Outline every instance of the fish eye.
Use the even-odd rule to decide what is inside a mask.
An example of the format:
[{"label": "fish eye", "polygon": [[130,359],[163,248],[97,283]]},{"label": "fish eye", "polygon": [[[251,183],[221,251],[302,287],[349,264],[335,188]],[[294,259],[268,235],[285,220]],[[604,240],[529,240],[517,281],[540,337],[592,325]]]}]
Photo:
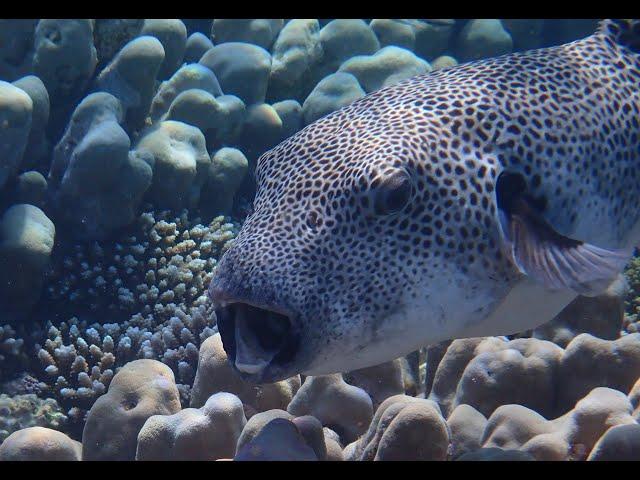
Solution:
[{"label": "fish eye", "polygon": [[403,170],[397,170],[381,178],[377,179],[372,183],[373,195],[373,202],[374,210],[377,215],[387,215],[398,212],[406,206],[411,196],[412,190],[412,182],[407,172]]}]

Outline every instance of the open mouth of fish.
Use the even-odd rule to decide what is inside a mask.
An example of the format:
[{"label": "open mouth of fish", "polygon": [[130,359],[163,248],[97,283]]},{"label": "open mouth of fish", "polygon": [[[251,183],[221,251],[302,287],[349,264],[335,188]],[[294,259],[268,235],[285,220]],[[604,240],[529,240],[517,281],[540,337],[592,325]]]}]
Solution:
[{"label": "open mouth of fish", "polygon": [[220,304],[216,310],[217,322],[223,345],[228,357],[243,378],[259,383],[269,382],[281,377],[281,373],[294,359],[298,351],[300,343],[300,337],[293,320],[293,315],[288,312],[275,310],[270,307],[258,306],[241,301],[227,301]]}]

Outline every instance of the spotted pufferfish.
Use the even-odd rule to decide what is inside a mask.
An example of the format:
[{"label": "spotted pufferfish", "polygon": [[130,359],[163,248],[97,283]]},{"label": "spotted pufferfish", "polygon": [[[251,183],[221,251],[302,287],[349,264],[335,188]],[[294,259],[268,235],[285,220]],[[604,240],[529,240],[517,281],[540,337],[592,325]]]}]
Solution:
[{"label": "spotted pufferfish", "polygon": [[477,61],[417,76],[372,93],[316,121],[261,156],[256,165],[257,188],[252,215],[247,218],[235,242],[220,261],[208,291],[217,311],[218,327],[230,361],[243,378],[257,383],[277,381],[298,373],[314,375],[353,370],[388,361],[430,344],[453,338],[514,334],[548,322],[578,295],[598,295],[618,278],[640,238],[640,20],[603,20],[594,35],[564,45]]}]

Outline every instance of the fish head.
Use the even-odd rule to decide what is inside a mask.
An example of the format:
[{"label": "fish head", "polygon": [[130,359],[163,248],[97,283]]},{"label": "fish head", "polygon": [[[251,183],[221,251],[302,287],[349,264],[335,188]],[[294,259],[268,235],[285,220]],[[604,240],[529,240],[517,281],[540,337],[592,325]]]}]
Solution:
[{"label": "fish head", "polygon": [[257,190],[252,214],[247,218],[237,238],[219,262],[208,290],[217,310],[219,332],[231,362],[243,377],[258,382],[275,381],[296,374],[325,374],[365,367],[396,358],[431,342],[448,339],[472,312],[484,309],[491,300],[480,292],[501,290],[515,272],[502,255],[498,242],[498,221],[490,186],[495,169],[475,162],[436,162],[432,157],[437,154],[435,130],[426,142],[402,129],[368,123],[346,107],[314,123],[260,157],[256,169]]}]

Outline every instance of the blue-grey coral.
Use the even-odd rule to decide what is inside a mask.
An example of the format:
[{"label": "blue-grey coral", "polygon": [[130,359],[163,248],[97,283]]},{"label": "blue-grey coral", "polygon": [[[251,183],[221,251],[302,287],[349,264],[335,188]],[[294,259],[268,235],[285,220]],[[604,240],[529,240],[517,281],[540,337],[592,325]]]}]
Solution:
[{"label": "blue-grey coral", "polygon": [[147,196],[154,204],[161,208],[167,208],[178,209],[182,207],[195,207],[199,203],[200,191],[206,181],[211,160],[207,151],[205,137],[198,128],[179,121],[166,120],[159,123],[144,133],[135,146],[132,156],[137,159],[146,162],[153,172],[152,181]]},{"label": "blue-grey coral", "polygon": [[214,46],[207,36],[200,32],[193,32],[187,39],[184,58],[184,62],[188,64],[198,62],[205,53]]},{"label": "blue-grey coral", "polygon": [[495,19],[474,19],[467,23],[459,36],[456,49],[457,57],[462,61],[469,61],[491,56],[496,56],[506,54],[511,52],[513,48],[513,42],[511,37],[499,20]]},{"label": "blue-grey coral", "polygon": [[264,101],[268,85],[272,59],[270,53],[264,49],[253,44],[237,42],[228,42],[216,46],[204,54],[199,63],[213,71],[220,83],[222,89],[225,93],[237,96],[246,104],[258,103]]},{"label": "blue-grey coral", "polygon": [[[443,428],[449,426],[452,458],[477,449],[486,457],[501,444],[503,456],[515,454],[540,459],[582,459],[599,436],[589,459],[603,457],[628,437],[618,433],[638,419],[640,360],[637,335],[638,290],[636,261],[627,272],[631,286],[620,340],[621,298],[581,299],[546,327],[522,334],[552,340],[557,349],[535,339],[511,340],[496,337],[454,343],[443,361],[431,354],[421,369],[438,372],[434,395],[448,419],[423,406],[391,405],[381,422],[360,419],[367,408],[354,412],[357,398],[340,405],[326,396],[337,390],[364,389],[375,407],[395,393],[416,391],[406,359],[337,376],[321,388],[323,381],[310,376],[301,390],[299,377],[258,388],[230,375],[223,348],[213,349],[217,322],[204,294],[211,273],[239,225],[215,215],[241,213],[251,199],[254,161],[266,150],[313,120],[371,91],[417,73],[499,53],[511,39],[513,51],[572,40],[593,30],[595,20],[487,19],[466,20],[400,19],[292,19],[150,19],[40,20],[0,20],[0,79],[11,100],[31,98],[31,122],[0,136],[10,144],[0,168],[1,214],[37,207],[55,223],[56,233],[46,251],[32,282],[21,283],[30,298],[0,302],[0,391],[14,396],[0,396],[0,437],[35,424],[66,431],[79,439],[87,411],[109,389],[113,375],[136,358],[160,360],[173,372],[181,405],[203,406],[212,393],[228,389],[241,398],[246,416],[258,420],[286,419],[274,427],[263,421],[252,437],[264,433],[253,446],[264,446],[265,439],[280,448],[257,456],[246,450],[238,458],[284,458],[282,448],[296,448],[300,458],[344,458],[338,434],[324,427],[324,445],[319,420],[269,408],[311,410],[350,441],[354,423],[369,429],[366,458],[442,458]],[[177,189],[170,185],[180,175],[155,170],[158,150],[138,148],[168,120],[195,128],[178,147],[187,157],[171,154],[172,160],[201,158],[201,168]],[[146,437],[164,457],[170,445],[187,445],[197,437],[185,419],[207,416],[185,410],[149,423],[147,433],[161,430],[172,435]],[[36,432],[22,441],[42,458],[51,458],[38,439],[53,438],[50,431]],[[212,429],[207,433],[229,450],[220,456],[233,457],[238,430],[224,438]],[[28,109],[0,103],[0,115],[12,125]],[[12,307],[35,307],[18,323],[7,315]],[[30,270],[2,268],[5,280],[25,276]],[[133,435],[127,434],[126,458],[133,459]],[[183,207],[190,210],[158,213],[159,206]],[[77,445],[60,437],[75,460]],[[344,457],[354,458],[356,442],[346,447]],[[104,414],[94,427],[108,424],[112,414]],[[174,388],[168,389],[174,408],[178,408]],[[526,377],[539,398],[521,384]],[[195,380],[199,353],[205,360]],[[153,180],[165,189],[148,190]],[[44,299],[35,295],[44,281]],[[209,454],[188,446],[189,453]],[[52,397],[45,400],[21,393]]]},{"label": "blue-grey coral", "polygon": [[165,56],[165,51],[159,40],[150,36],[140,36],[127,43],[100,73],[95,80],[95,89],[110,93],[120,100],[125,113],[126,125],[131,129],[138,129],[144,125],[154,95],[156,78]]},{"label": "blue-grey coral", "polygon": [[428,62],[405,49],[393,46],[389,46],[381,49],[371,56],[359,55],[346,60],[340,67],[338,72],[349,73],[356,77],[365,92],[369,93],[411,77],[429,72],[432,68]]},{"label": "blue-grey coral", "polygon": [[0,222],[0,269],[3,273],[0,283],[0,303],[4,304],[3,315],[7,318],[22,318],[38,302],[44,283],[44,276],[48,268],[54,244],[56,232],[54,224],[39,207],[27,204],[16,204],[5,211]]},{"label": "blue-grey coral", "polygon": [[186,47],[187,37],[187,30],[183,22],[178,19],[145,19],[141,32],[141,34],[155,37],[161,42],[164,49],[165,55],[157,76],[161,80],[168,78],[177,70],[182,63]]},{"label": "blue-grey coral", "polygon": [[336,71],[343,62],[356,55],[371,55],[380,49],[380,43],[370,25],[367,25],[362,19],[336,19],[331,21],[320,30],[319,36],[323,54],[321,63],[316,74],[316,78],[325,76]]},{"label": "blue-grey coral", "polygon": [[343,72],[337,72],[327,76],[320,81],[306,98],[302,106],[305,126],[324,116],[366,95],[355,76],[349,73]]},{"label": "blue-grey coral", "polygon": [[100,18],[95,20],[94,27],[94,44],[96,48],[98,60],[98,67],[102,68],[113,58],[124,45],[140,34],[144,23],[144,19],[104,19]]},{"label": "blue-grey coral", "polygon": [[13,85],[19,88],[28,94],[32,101],[32,115],[28,138],[20,168],[42,168],[42,164],[47,162],[49,154],[50,144],[46,136],[46,128],[48,124],[50,109],[50,104],[49,95],[43,82],[36,75],[28,75],[13,82]]},{"label": "blue-grey coral", "polygon": [[283,19],[214,19],[211,28],[211,39],[217,44],[229,42],[244,42],[254,44],[266,49],[270,48],[284,24]]},{"label": "blue-grey coral", "polygon": [[0,77],[6,81],[12,81],[31,72],[33,59],[35,31],[38,19],[0,19]]},{"label": "blue-grey coral", "polygon": [[33,101],[26,92],[16,86],[0,80],[0,122],[2,126],[0,133],[0,157],[2,161],[0,165],[0,189],[4,186],[10,178],[17,173],[28,141],[32,121]]},{"label": "blue-grey coral", "polygon": [[33,71],[42,81],[45,85],[53,106],[64,111],[80,97],[88,85],[97,64],[97,54],[93,41],[93,22],[88,19],[43,19],[38,22],[35,32],[34,45]]},{"label": "blue-grey coral", "polygon": [[161,83],[152,101],[150,112],[150,117],[152,122],[156,121],[169,110],[172,103],[180,93],[184,92],[191,89],[197,89],[205,91],[214,97],[222,96],[222,91],[219,83],[215,75],[209,68],[197,63],[194,63],[183,66],[172,75],[171,78]]},{"label": "blue-grey coral", "polygon": [[271,68],[269,80],[268,96],[270,101],[278,101],[291,98],[301,100],[305,97],[310,87],[310,82],[314,70],[323,57],[323,51],[320,39],[320,27],[317,19],[294,19],[287,22],[279,34],[273,46]]},{"label": "blue-grey coral", "polygon": [[52,204],[59,220],[72,227],[75,236],[87,238],[102,238],[116,229],[132,223],[143,196],[151,184],[152,171],[149,165],[136,156],[129,153],[130,143],[129,137],[122,127],[123,111],[120,101],[114,96],[104,92],[89,94],[75,109],[64,135],[55,147],[49,177],[49,185],[52,196]]}]

